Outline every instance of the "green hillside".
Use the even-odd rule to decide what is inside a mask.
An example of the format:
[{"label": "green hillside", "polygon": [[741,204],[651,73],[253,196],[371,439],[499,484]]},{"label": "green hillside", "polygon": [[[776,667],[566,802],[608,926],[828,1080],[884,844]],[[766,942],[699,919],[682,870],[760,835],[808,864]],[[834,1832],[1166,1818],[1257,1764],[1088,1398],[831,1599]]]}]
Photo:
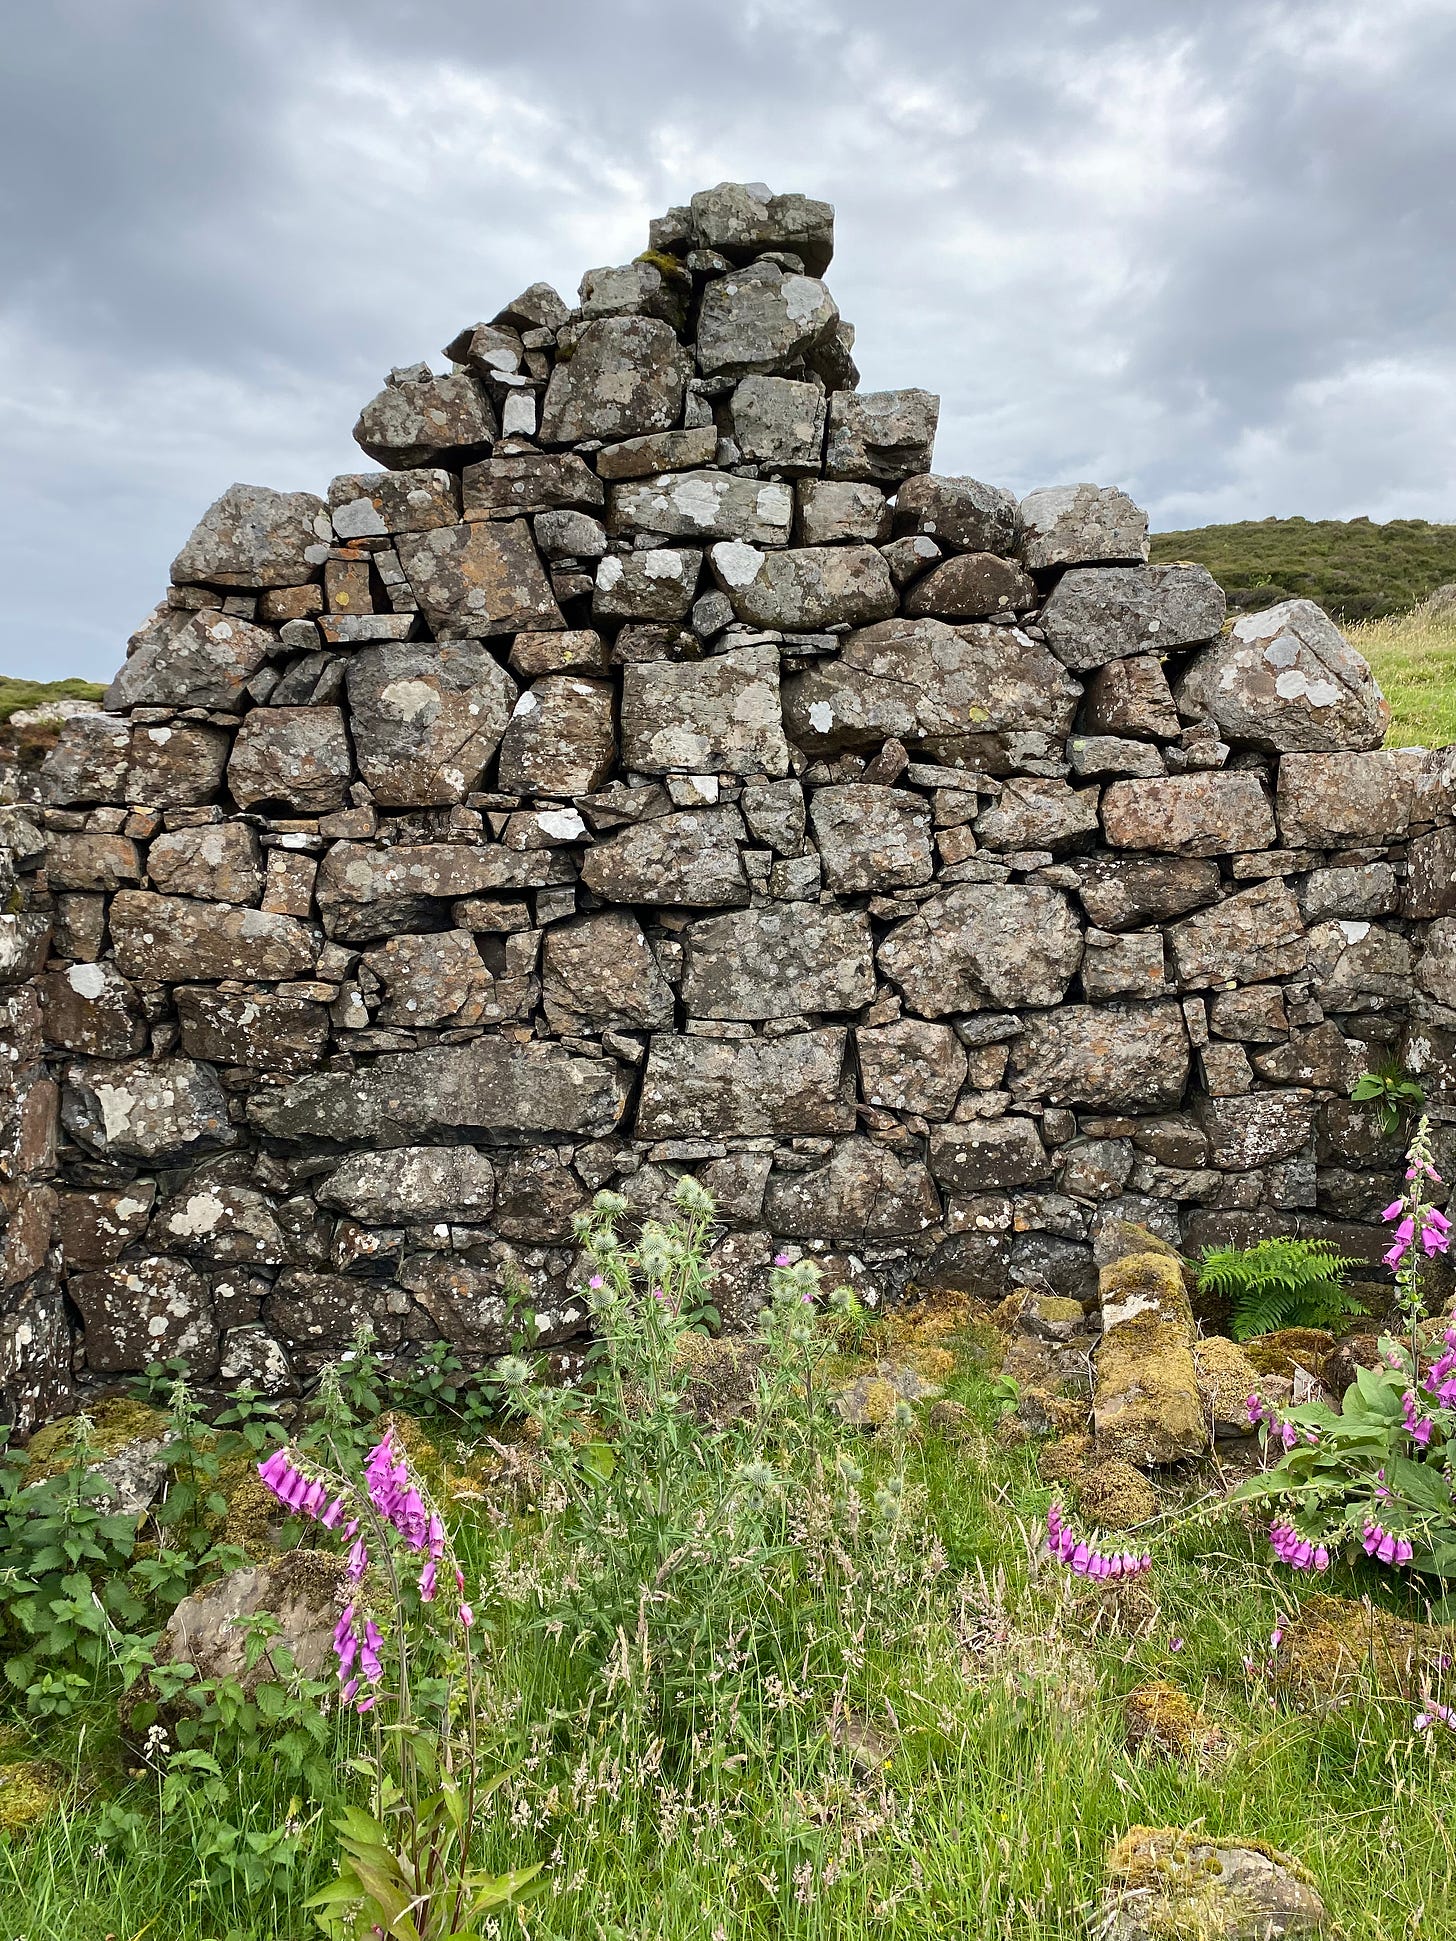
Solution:
[{"label": "green hillside", "polygon": [[1352,622],[1409,610],[1438,586],[1456,580],[1456,525],[1397,519],[1380,525],[1366,518],[1313,521],[1293,516],[1153,534],[1150,555],[1155,562],[1190,560],[1204,564],[1220,583],[1233,609],[1256,609],[1296,595],[1313,599],[1339,619]]},{"label": "green hillside", "polygon": [[0,675],[0,723],[7,722],[15,712],[61,698],[100,700],[105,691],[101,685],[78,678],[68,678],[47,682]]}]

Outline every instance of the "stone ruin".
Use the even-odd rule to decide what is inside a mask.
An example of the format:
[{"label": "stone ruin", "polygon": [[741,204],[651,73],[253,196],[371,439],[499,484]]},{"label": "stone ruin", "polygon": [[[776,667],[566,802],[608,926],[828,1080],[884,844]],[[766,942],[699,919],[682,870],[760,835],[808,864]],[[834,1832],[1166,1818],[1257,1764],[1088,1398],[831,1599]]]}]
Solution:
[{"label": "stone ruin", "polygon": [[1,808],[5,1029],[3,1385],[21,1428],[83,1391],[180,1355],[204,1383],[293,1394],[367,1322],[391,1355],[444,1339],[478,1367],[523,1324],[547,1347],[583,1330],[573,1217],[609,1186],[643,1216],[665,1214],[684,1171],[716,1196],[715,1296],[730,1326],[751,1313],[775,1252],[802,1250],[877,1297],[942,1285],[995,1297],[1026,1283],[1090,1304],[1116,1223],[1131,1218],[1183,1247],[1278,1232],[1328,1236],[1373,1263],[1399,1154],[1347,1095],[1369,1061],[1398,1056],[1422,1076],[1446,1151],[1456,1145],[1456,753],[1381,748],[1389,711],[1367,667],[1318,607],[1297,599],[1225,626],[1223,595],[1198,565],[1148,566],[1147,517],[1118,489],[1077,483],[1015,495],[932,467],[938,400],[922,389],[860,393],[850,329],[825,285],[834,215],[824,202],[725,183],[656,221],[636,262],[587,272],[574,307],[539,283],[447,345],[445,370],[396,368],[354,429],[374,469],[333,479],[325,497],[234,484],[204,514],[96,714],[70,719],[42,774],[44,809]]}]

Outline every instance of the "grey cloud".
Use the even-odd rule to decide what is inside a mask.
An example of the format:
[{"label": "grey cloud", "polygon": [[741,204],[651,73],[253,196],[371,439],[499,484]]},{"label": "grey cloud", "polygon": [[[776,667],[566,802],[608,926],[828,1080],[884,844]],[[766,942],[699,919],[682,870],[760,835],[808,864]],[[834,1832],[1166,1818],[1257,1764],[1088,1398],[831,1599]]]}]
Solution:
[{"label": "grey cloud", "polygon": [[840,214],[833,290],[857,329],[866,386],[921,383],[944,395],[937,463],[1023,488],[1073,476],[1127,483],[1165,526],[1276,512],[1456,517],[1452,391],[1456,23],[1446,0],[1318,0],[1000,6],[933,0],[894,13],[866,0],[500,5],[258,0],[63,0],[13,20],[0,79],[0,212],[9,277],[0,298],[0,513],[6,592],[0,670],[109,675],[193,519],[232,478],[313,487],[356,461],[347,428],[387,365],[437,353],[455,330],[541,275],[571,294],[582,270],[640,249],[649,215],[722,176],[757,177],[831,198]]}]

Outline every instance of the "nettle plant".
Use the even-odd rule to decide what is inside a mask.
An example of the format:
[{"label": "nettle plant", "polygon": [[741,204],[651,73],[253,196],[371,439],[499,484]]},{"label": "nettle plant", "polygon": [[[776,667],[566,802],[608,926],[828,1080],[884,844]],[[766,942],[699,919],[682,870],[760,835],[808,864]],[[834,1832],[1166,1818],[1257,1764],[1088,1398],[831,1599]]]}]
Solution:
[{"label": "nettle plant", "polygon": [[1432,1163],[1428,1120],[1421,1118],[1409,1148],[1405,1192],[1383,1212],[1395,1235],[1384,1259],[1394,1271],[1406,1328],[1403,1337],[1382,1336],[1377,1368],[1359,1368],[1337,1411],[1316,1401],[1278,1411],[1253,1394],[1247,1406],[1266,1450],[1283,1449],[1272,1469],[1240,1486],[1239,1497],[1269,1501],[1276,1509],[1269,1538],[1279,1560],[1298,1569],[1325,1570],[1340,1551],[1363,1552],[1384,1565],[1443,1578],[1456,1576],[1456,1316],[1438,1336],[1425,1321],[1424,1264],[1448,1251],[1452,1229],[1447,1216],[1431,1202],[1431,1190],[1444,1184]]}]

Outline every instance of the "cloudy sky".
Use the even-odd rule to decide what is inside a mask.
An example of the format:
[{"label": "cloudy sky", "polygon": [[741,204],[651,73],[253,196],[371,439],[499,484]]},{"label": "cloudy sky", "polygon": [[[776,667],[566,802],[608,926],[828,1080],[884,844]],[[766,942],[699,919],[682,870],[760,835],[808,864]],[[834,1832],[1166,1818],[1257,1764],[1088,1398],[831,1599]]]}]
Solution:
[{"label": "cloudy sky", "polygon": [[0,673],[109,677],[197,515],[232,480],[311,489],[360,462],[348,428],[388,366],[421,358],[541,276],[572,297],[582,270],[635,255],[652,214],[725,177],[828,197],[839,211],[833,292],[857,330],[863,389],[922,384],[943,396],[937,466],[1017,488],[1082,478],[1127,485],[1163,528],[1270,515],[1456,518],[1456,0],[993,0],[519,0],[51,0],[10,13],[0,74],[0,489]]}]

